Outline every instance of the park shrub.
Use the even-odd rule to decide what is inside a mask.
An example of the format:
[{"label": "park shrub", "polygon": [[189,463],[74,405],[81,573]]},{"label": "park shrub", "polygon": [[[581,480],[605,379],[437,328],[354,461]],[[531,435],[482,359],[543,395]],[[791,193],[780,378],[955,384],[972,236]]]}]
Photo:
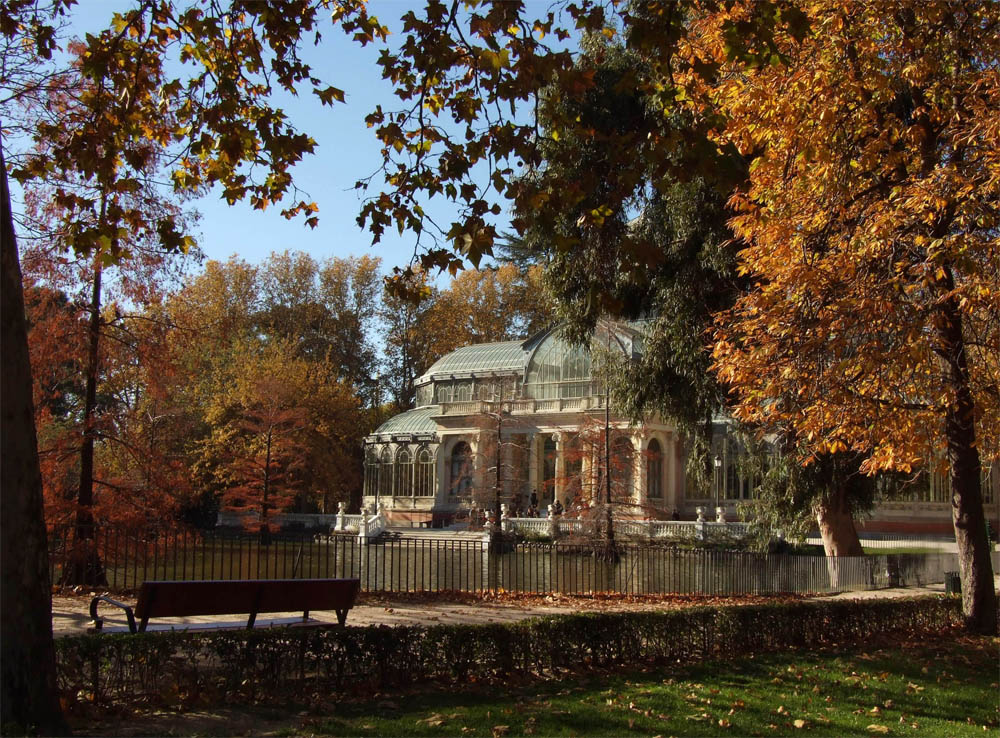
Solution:
[{"label": "park shrub", "polygon": [[325,699],[356,689],[382,690],[432,683],[446,685],[488,680],[515,673],[545,674],[564,669],[632,667],[744,656],[776,650],[841,646],[870,642],[894,633],[929,634],[960,624],[958,598],[922,597],[890,600],[832,600],[721,607],[703,607],[661,612],[606,612],[551,616],[511,624],[469,625],[338,627],[334,626],[90,635],[56,639],[59,687],[67,703],[85,699],[107,704],[187,704],[197,699],[210,702]]}]

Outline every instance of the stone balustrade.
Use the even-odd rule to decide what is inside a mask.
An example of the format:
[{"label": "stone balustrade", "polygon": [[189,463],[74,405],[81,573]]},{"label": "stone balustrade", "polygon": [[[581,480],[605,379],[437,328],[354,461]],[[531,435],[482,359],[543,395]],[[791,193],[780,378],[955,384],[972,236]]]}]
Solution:
[{"label": "stone balustrade", "polygon": [[[637,538],[687,540],[709,540],[722,537],[731,538],[743,538],[748,535],[749,527],[746,523],[733,522],[683,521],[634,520],[623,519],[615,521],[615,529],[620,534]],[[522,534],[554,537],[583,532],[585,522],[579,518],[555,515],[550,508],[548,518],[516,518],[504,516],[502,523],[504,530]]]}]

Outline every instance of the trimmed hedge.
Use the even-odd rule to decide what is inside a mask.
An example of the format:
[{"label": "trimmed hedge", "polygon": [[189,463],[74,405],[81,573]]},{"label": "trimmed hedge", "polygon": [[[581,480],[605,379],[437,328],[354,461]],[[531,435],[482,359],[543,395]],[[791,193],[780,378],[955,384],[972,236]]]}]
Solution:
[{"label": "trimmed hedge", "polygon": [[548,617],[501,625],[475,625],[270,628],[250,631],[157,632],[142,634],[89,635],[56,639],[59,689],[71,701],[80,695],[104,703],[174,702],[192,694],[211,701],[285,700],[294,695],[326,695],[357,688],[387,688],[432,682],[449,684],[488,679],[515,672],[538,673],[592,666],[618,667],[736,657],[776,650],[846,645],[870,641],[895,632],[935,633],[961,623],[959,599],[936,596],[893,600],[816,601],[767,605],[694,608],[667,612],[590,613]]}]

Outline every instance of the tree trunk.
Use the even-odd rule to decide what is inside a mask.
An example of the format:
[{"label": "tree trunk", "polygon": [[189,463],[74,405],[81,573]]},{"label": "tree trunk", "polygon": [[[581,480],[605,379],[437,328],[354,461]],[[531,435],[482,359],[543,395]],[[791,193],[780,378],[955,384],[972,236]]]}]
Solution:
[{"label": "tree trunk", "polygon": [[33,732],[43,735],[66,735],[68,731],[57,697],[56,672],[51,613],[51,590],[41,482],[32,399],[32,384],[22,287],[5,163],[0,149],[0,249],[2,253],[0,292],[0,353],[3,357],[3,370],[0,374],[0,459],[0,544],[3,566],[0,630],[2,674],[0,693],[0,723],[4,733]]},{"label": "tree trunk", "polygon": [[[936,325],[939,343],[937,351],[946,364],[949,382],[953,395],[945,417],[945,434],[947,441],[953,516],[962,586],[962,605],[967,629],[974,633],[997,635],[997,603],[981,488],[981,463],[975,436],[975,402],[970,389],[968,366],[959,308],[953,296],[940,303]],[[949,270],[945,286],[949,293],[953,288],[953,280]]]},{"label": "tree trunk", "polygon": [[848,504],[846,490],[839,488],[823,499],[815,508],[815,513],[826,556],[831,588],[839,588],[840,565],[837,559],[841,557],[850,557],[863,556],[863,551],[854,522],[852,512]]},{"label": "tree trunk", "polygon": [[269,546],[271,539],[268,518],[268,499],[270,483],[270,473],[272,429],[268,427],[266,439],[266,449],[263,484],[261,510],[261,526],[259,532],[259,542],[261,546]]},{"label": "tree trunk", "polygon": [[94,271],[88,328],[88,354],[86,370],[83,422],[83,433],[80,462],[80,477],[77,502],[77,514],[73,545],[60,584],[65,585],[106,585],[107,581],[103,566],[96,547],[95,526],[93,515],[94,457],[94,418],[96,407],[96,394],[99,369],[99,353],[102,270],[100,256],[94,259]]}]

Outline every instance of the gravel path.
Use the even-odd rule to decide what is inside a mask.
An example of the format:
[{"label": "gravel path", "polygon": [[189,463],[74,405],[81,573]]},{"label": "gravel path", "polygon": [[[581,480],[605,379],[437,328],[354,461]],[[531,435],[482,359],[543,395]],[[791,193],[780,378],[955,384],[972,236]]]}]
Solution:
[{"label": "gravel path", "polygon": [[[509,595],[499,598],[468,596],[457,597],[427,595],[416,597],[363,594],[359,603],[349,612],[347,626],[387,625],[482,624],[508,623],[535,617],[579,612],[583,610],[615,611],[660,610],[709,604],[746,604],[782,599],[802,599],[798,597],[713,597],[677,595],[641,597],[615,596],[527,596]],[[89,605],[93,592],[53,595],[53,629],[56,637],[85,633],[90,624]],[[862,599],[904,597],[943,593],[943,583],[929,586],[842,593],[834,595],[818,595],[816,599]],[[201,617],[158,619],[157,623],[181,628],[190,624],[223,623],[239,626],[239,616],[199,616]],[[123,611],[103,604],[100,611],[107,627],[125,627],[127,623]],[[257,622],[259,627],[268,620],[294,617],[300,613],[291,612],[262,615]],[[318,621],[336,623],[335,613],[314,611],[311,616]],[[134,606],[134,597],[122,596],[115,598]]]}]

